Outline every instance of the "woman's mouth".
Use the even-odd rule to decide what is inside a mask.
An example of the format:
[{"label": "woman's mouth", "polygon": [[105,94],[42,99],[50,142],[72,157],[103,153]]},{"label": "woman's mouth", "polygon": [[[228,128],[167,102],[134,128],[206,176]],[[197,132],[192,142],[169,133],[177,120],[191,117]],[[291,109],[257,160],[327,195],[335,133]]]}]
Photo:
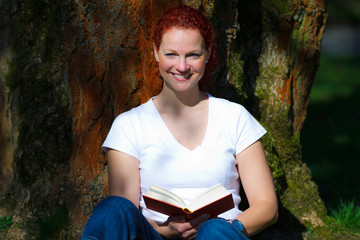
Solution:
[{"label": "woman's mouth", "polygon": [[189,79],[190,79],[190,78],[192,74],[185,74],[187,75],[179,74],[171,73],[177,81],[185,81]]}]

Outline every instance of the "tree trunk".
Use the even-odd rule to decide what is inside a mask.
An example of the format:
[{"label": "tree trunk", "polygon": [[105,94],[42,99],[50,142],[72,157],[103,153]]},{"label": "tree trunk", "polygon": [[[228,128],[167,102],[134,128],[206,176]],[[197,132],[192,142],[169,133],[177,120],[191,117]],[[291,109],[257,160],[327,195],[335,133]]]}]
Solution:
[{"label": "tree trunk", "polygon": [[279,222],[255,238],[262,239],[310,239],[310,230],[314,237],[330,239],[340,233],[330,232],[326,229],[326,210],[307,167],[301,160],[300,131],[305,118],[310,90],[319,63],[320,45],[327,16],[323,1],[309,0],[285,1],[235,0],[172,1],[168,0],[142,1],[88,1],[82,0],[12,1],[0,0],[0,30],[3,37],[0,41],[1,80],[0,85],[0,128],[1,184],[0,215],[12,215],[15,223],[3,234],[5,239],[28,239],[34,236],[43,236],[56,239],[78,239],[85,224],[96,204],[107,195],[107,179],[106,160],[101,147],[113,120],[118,114],[144,102],[161,91],[161,83],[152,52],[151,35],[154,25],[165,9],[183,3],[201,9],[213,22],[218,38],[219,54],[223,62],[208,90],[212,94],[238,102],[246,106],[268,131],[263,141],[275,182],[280,204]]}]

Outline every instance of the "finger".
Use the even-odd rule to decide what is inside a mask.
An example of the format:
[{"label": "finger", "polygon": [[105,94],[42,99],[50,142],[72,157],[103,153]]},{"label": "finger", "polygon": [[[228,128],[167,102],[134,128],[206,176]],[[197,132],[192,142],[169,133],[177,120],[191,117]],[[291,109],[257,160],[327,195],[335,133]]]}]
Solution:
[{"label": "finger", "polygon": [[192,234],[189,238],[191,240],[192,240],[196,239],[197,235],[197,230],[196,233]]},{"label": "finger", "polygon": [[197,230],[193,228],[189,230],[182,233],[181,235],[182,239],[188,239],[186,240],[192,239],[196,239],[197,234]]}]

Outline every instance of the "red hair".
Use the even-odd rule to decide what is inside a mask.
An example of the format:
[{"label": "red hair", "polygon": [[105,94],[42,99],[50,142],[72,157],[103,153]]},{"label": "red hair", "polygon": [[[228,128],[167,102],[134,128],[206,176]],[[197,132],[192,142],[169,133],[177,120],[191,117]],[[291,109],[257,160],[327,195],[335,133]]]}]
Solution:
[{"label": "red hair", "polygon": [[206,66],[206,71],[203,78],[205,80],[200,82],[200,85],[204,85],[204,81],[206,81],[215,71],[215,69],[218,65],[218,60],[216,52],[217,50],[215,40],[215,34],[210,23],[206,17],[202,14],[200,10],[195,9],[185,5],[180,6],[168,9],[160,19],[156,25],[154,31],[152,40],[156,48],[159,49],[161,43],[162,37],[165,32],[171,28],[176,27],[187,29],[195,29],[199,30],[204,40],[206,48],[210,53],[210,57],[208,62]]}]

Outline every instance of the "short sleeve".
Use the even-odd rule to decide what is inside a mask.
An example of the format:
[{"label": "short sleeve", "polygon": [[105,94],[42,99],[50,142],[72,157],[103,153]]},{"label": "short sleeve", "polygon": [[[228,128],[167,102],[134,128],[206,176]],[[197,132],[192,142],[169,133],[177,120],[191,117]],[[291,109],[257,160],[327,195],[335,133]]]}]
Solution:
[{"label": "short sleeve", "polygon": [[236,128],[235,126],[236,132],[235,140],[236,148],[236,155],[251,145],[262,137],[266,132],[266,131],[254,117],[241,105],[236,104],[236,108],[235,112],[237,117],[233,119],[236,123]]},{"label": "short sleeve", "polygon": [[121,114],[115,119],[107,136],[102,146],[103,150],[107,153],[111,149],[123,152],[134,157],[138,159],[140,158],[138,143],[136,134],[136,130],[131,119],[131,112],[126,112]]}]

